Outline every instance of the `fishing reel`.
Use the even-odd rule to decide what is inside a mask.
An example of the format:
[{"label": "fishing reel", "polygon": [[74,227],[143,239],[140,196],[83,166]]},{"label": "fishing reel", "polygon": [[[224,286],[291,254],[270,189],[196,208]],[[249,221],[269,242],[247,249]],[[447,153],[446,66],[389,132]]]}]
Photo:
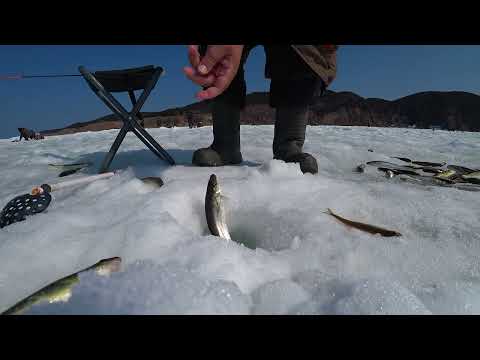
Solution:
[{"label": "fishing reel", "polygon": [[9,202],[3,209],[0,214],[0,228],[10,225],[16,222],[24,221],[28,216],[40,213],[46,210],[50,204],[52,197],[50,194],[52,188],[47,184],[40,185],[42,186],[34,188],[31,194],[24,194],[16,197]]}]

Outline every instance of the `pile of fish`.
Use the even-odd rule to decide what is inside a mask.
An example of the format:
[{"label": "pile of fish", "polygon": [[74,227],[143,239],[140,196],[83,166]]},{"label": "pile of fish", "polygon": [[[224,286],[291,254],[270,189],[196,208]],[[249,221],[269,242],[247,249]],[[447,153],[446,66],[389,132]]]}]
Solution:
[{"label": "pile of fish", "polygon": [[357,172],[365,173],[366,165],[376,167],[380,171],[384,172],[387,178],[392,178],[396,176],[403,180],[416,182],[428,185],[436,185],[450,187],[454,187],[463,190],[476,191],[480,191],[480,170],[452,164],[417,161],[402,157],[391,157],[409,164],[407,165],[394,163],[383,161],[372,161],[359,165],[356,169]]}]

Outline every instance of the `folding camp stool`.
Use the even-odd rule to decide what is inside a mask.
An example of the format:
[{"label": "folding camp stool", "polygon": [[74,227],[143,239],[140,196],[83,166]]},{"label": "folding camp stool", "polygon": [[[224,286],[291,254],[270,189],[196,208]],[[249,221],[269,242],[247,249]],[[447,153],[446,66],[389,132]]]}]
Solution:
[{"label": "folding camp stool", "polygon": [[[106,105],[110,110],[122,120],[124,124],[111,147],[100,168],[99,173],[107,172],[111,163],[127,133],[131,131],[156,155],[161,159],[166,161],[171,165],[176,164],[172,158],[155,140],[143,127],[143,117],[140,110],[155,86],[159,78],[163,72],[163,68],[150,65],[142,67],[121,70],[103,71],[98,71],[93,74],[87,70],[84,66],[79,66],[79,71],[87,82],[89,86],[95,93]],[[111,95],[111,92],[128,92],[133,107],[130,113]],[[143,89],[143,91],[137,101],[134,91]]]}]

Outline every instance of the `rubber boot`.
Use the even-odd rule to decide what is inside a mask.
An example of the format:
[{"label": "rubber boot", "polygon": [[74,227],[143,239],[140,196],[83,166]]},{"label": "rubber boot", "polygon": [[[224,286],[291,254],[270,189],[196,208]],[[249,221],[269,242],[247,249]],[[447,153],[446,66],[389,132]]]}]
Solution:
[{"label": "rubber boot", "polygon": [[240,151],[240,117],[241,109],[218,101],[213,103],[212,115],[214,140],[210,147],[196,150],[193,155],[192,164],[199,166],[205,166],[209,167],[239,164],[243,161],[242,155]]},{"label": "rubber boot", "polygon": [[274,132],[273,151],[274,159],[282,160],[288,163],[299,163],[301,171],[305,173],[315,174],[318,173],[318,165],[316,160],[312,155],[302,152],[305,139],[306,128],[308,121],[308,106],[292,107],[285,107],[283,106],[276,109],[276,118]]}]

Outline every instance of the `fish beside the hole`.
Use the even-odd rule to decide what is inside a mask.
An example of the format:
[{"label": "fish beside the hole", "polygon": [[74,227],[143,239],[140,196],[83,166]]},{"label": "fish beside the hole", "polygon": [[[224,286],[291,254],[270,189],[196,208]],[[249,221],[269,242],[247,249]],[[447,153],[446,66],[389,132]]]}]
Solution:
[{"label": "fish beside the hole", "polygon": [[72,296],[72,289],[80,280],[79,275],[93,270],[98,276],[107,276],[114,272],[120,271],[121,265],[121,258],[117,257],[102,260],[92,266],[73,274],[58,280],[43,288],[19,302],[1,314],[4,315],[18,315],[37,305],[41,305],[47,303],[52,304],[60,302],[67,303]]},{"label": "fish beside the hole", "polygon": [[371,234],[379,234],[385,237],[403,236],[399,232],[382,228],[377,226],[349,220],[342,217],[336,214],[335,214],[329,207],[325,213],[332,216],[341,222],[349,227],[352,227],[362,231],[367,232]]},{"label": "fish beside the hole", "polygon": [[205,198],[205,213],[208,227],[212,235],[221,237],[227,240],[232,240],[227,225],[227,216],[224,201],[224,196],[223,196],[215,174],[210,175]]},{"label": "fish beside the hole", "polygon": [[477,171],[469,174],[463,175],[462,174],[461,178],[471,183],[478,184],[480,184],[480,171]]}]

